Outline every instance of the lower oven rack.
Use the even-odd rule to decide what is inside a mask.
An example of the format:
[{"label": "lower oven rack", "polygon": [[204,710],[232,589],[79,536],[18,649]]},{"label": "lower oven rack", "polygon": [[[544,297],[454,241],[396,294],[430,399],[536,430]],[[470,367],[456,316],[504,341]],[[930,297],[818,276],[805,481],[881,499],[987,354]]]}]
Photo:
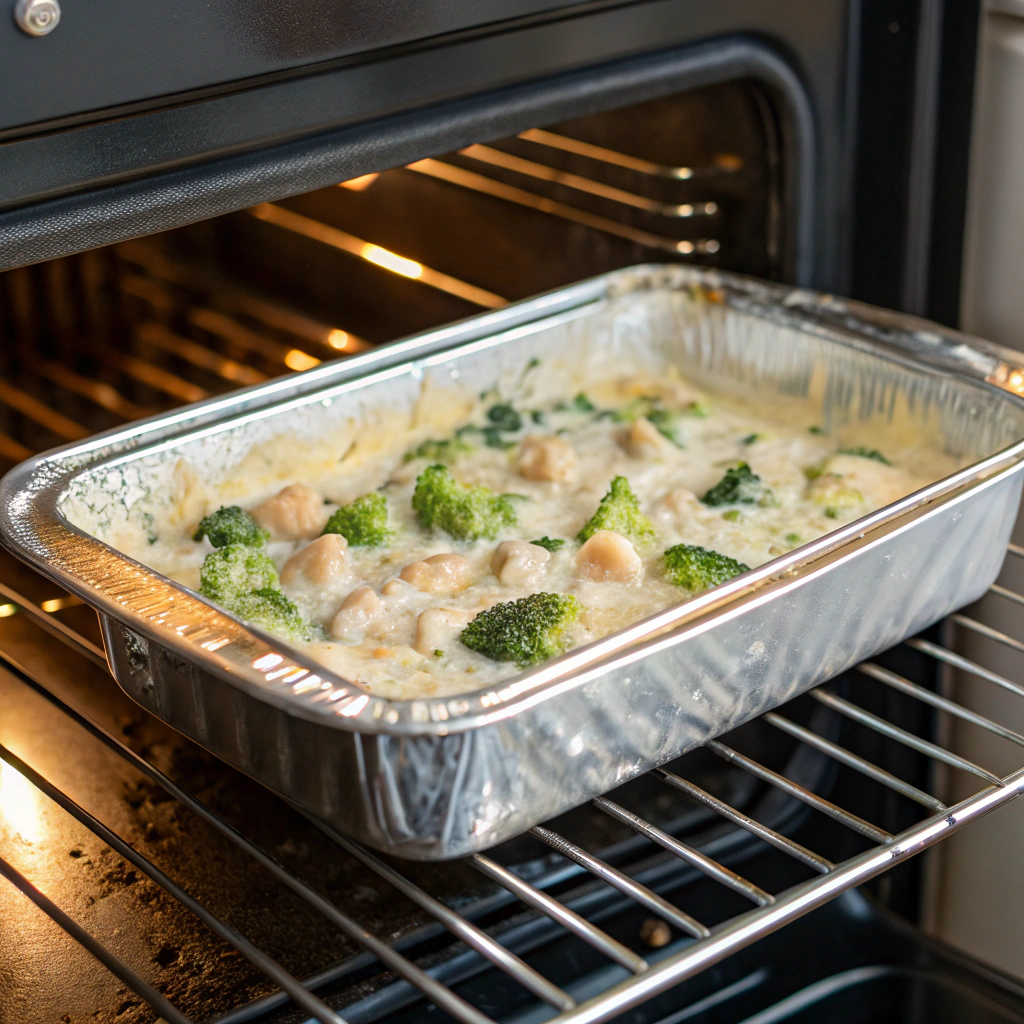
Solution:
[{"label": "lower oven rack", "polygon": [[[847,891],[901,863],[1024,792],[1024,751],[1018,770],[1001,777],[935,743],[924,740],[835,693],[831,683],[812,691],[813,700],[878,737],[926,756],[939,770],[954,770],[982,784],[970,797],[950,806],[787,715],[785,708],[762,717],[771,727],[915,803],[923,820],[894,836],[719,741],[708,744],[709,750],[766,784],[828,816],[872,842],[869,850],[836,864],[719,799],[669,769],[652,773],[664,784],[688,795],[724,820],[760,838],[811,871],[814,877],[774,895],[604,796],[594,806],[713,881],[748,900],[752,908],[711,927],[615,867],[545,825],[534,828],[531,835],[589,875],[600,879],[684,936],[660,955],[645,959],[571,907],[489,857],[473,855],[466,862],[503,889],[506,897],[562,926],[609,960],[608,987],[596,995],[572,992],[573,985],[558,986],[472,920],[435,898],[394,866],[321,823],[313,822],[336,844],[338,855],[353,857],[416,904],[424,914],[463,943],[478,967],[492,965],[549,1007],[545,1018],[564,1024],[599,1024],[642,1004]],[[176,800],[193,811],[364,950],[356,960],[365,967],[377,961],[400,980],[391,986],[392,1006],[410,1005],[423,996],[462,1024],[487,1024],[492,1020],[450,987],[458,978],[435,967],[422,968],[401,952],[411,943],[382,941],[92,718],[60,697],[40,673],[29,673],[0,650],[0,664]],[[0,745],[0,758],[138,870],[175,898],[279,987],[276,992],[217,1017],[216,1024],[257,1020],[292,1000],[313,1020],[333,1024],[346,1020],[316,993],[338,976],[334,967],[301,981],[176,884],[174,880],[7,748]],[[189,1024],[190,1020],[99,939],[87,932],[10,863],[0,857],[0,873],[170,1024]],[[854,671],[933,709],[1024,748],[1023,736],[873,662],[860,665]],[[945,671],[960,671],[1024,698],[1024,687],[930,640],[915,637],[906,644]],[[85,656],[98,661],[102,653],[88,640],[15,591],[3,591],[23,612]],[[1024,655],[1024,643],[965,614],[952,615],[950,624]],[[1016,605],[1024,604],[1023,596],[996,584],[991,595]],[[1024,548],[1010,544],[1009,555],[1024,560]]]}]

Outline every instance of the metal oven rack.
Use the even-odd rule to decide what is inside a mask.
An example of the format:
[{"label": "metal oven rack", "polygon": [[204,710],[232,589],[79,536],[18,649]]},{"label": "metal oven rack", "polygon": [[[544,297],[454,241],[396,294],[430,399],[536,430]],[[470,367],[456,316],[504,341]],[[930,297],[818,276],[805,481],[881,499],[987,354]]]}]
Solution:
[{"label": "metal oven rack", "polygon": [[[751,908],[710,927],[687,911],[546,825],[533,828],[532,836],[577,867],[621,893],[682,936],[652,963],[554,896],[483,854],[467,862],[530,911],[562,926],[611,962],[606,991],[582,996],[554,983],[479,925],[441,902],[395,867],[321,823],[314,822],[334,843],[339,857],[353,857],[463,943],[477,971],[492,965],[551,1009],[549,1018],[563,1024],[599,1024],[647,1001],[830,900],[913,856],[1024,791],[1024,752],[1020,769],[1002,777],[861,707],[825,684],[809,695],[832,714],[979,782],[981,788],[952,807],[822,734],[823,730],[798,724],[785,710],[763,716],[772,728],[889,789],[918,807],[921,820],[895,836],[717,740],[707,749],[763,783],[829,817],[870,842],[868,850],[836,864],[666,769],[653,773],[662,784],[679,791],[733,825],[759,838],[809,871],[812,878],[773,894],[604,796],[594,802],[597,809],[749,903]],[[364,950],[358,959],[364,967],[376,961],[400,980],[394,1006],[408,1005],[424,997],[463,1024],[487,1024],[491,1019],[446,984],[436,966],[424,969],[393,945],[381,940],[92,718],[58,695],[40,673],[29,673],[0,650],[0,665],[215,829]],[[301,981],[187,892],[168,875],[11,751],[0,745],[0,759],[180,903],[278,986],[277,992],[218,1017],[218,1024],[253,1020],[291,1000],[317,1022],[337,1024],[345,1019],[317,994],[334,976],[331,969]],[[0,858],[0,873],[153,1008],[167,1024],[188,1024],[189,1019],[106,945],[85,930],[7,860]],[[1024,737],[876,663],[863,663],[854,672],[946,715],[1024,748]],[[928,639],[911,638],[906,645],[947,672],[959,671],[1024,699],[1024,687]],[[40,606],[5,588],[5,596],[34,621],[95,663],[105,665],[102,650]],[[1024,642],[959,613],[950,618],[951,625],[1024,655]],[[990,593],[997,599],[1024,606],[1023,597],[997,584]],[[1024,548],[1011,544],[1009,555],[1024,559]]]}]

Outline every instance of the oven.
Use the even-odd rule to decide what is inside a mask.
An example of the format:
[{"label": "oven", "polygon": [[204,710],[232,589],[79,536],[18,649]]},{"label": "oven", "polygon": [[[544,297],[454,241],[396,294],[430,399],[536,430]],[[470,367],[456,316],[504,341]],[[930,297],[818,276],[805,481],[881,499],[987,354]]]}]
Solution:
[{"label": "oven", "polygon": [[[699,4],[684,0],[414,4],[396,0],[150,5],[22,0],[0,30],[5,61],[0,109],[0,452],[4,470],[35,453],[189,403],[306,369],[602,272],[641,263],[694,263],[838,293],[957,323],[978,5],[933,3]],[[1024,985],[926,936],[944,872],[927,849],[1024,790],[1024,737],[957,699],[980,686],[1024,700],[1021,625],[1010,547],[1008,573],[978,605],[729,735],[495,849],[457,861],[414,865],[372,853],[253,782],[133,704],[110,678],[94,612],[4,552],[0,565],[0,1021],[41,1022],[502,1022],[1007,1021],[1024,1019]]]}]

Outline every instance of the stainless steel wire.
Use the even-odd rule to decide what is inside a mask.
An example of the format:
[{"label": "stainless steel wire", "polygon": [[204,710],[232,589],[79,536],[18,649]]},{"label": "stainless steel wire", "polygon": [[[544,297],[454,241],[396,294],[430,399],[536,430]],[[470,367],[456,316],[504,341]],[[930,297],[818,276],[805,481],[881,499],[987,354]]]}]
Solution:
[{"label": "stainless steel wire", "polygon": [[233,947],[282,988],[295,1002],[323,1024],[345,1024],[344,1020],[276,962],[235,929],[220,919],[183,889],[154,864],[4,746],[0,744],[0,760],[14,768],[34,786],[188,909],[219,937]]},{"label": "stainless steel wire", "polygon": [[120,980],[141,997],[169,1024],[194,1024],[191,1020],[183,1014],[149,983],[142,978],[55,904],[4,858],[0,856],[0,873],[36,905],[42,911]]},{"label": "stainless steel wire", "polygon": [[737,810],[690,782],[673,773],[663,769],[656,769],[656,774],[670,785],[680,790],[732,822],[821,873],[829,873],[835,866],[831,862]]},{"label": "stainless steel wire", "polygon": [[[837,866],[676,774],[660,768],[656,773],[665,782],[816,871],[816,878],[774,896],[608,798],[597,798],[595,806],[709,877],[750,899],[757,907],[710,929],[615,867],[544,825],[530,831],[537,839],[696,940],[654,966],[582,916],[490,858],[477,854],[468,862],[534,910],[560,925],[632,973],[630,978],[577,1006],[570,996],[472,922],[440,902],[381,859],[312,818],[331,840],[419,905],[469,947],[556,1009],[559,1024],[601,1024],[702,970],[802,914],[928,846],[987,811],[1024,792],[1024,769],[1003,779],[940,746],[915,736],[820,687],[810,695],[831,710],[923,755],[978,776],[991,785],[952,808],[834,742],[775,712],[764,717],[769,724],[930,810],[933,816],[895,837],[716,740],[708,748],[745,771],[883,844]],[[490,1019],[385,943],[379,941],[190,794],[0,651],[0,663],[232,841],[365,949],[384,964],[463,1024],[488,1024]],[[3,747],[0,757],[18,769],[34,784],[193,911],[212,918],[214,930],[229,929],[127,844]],[[861,673],[908,696],[1024,746],[1024,737],[874,663],[859,666]],[[911,639],[909,647],[1024,697],[1024,688],[930,641]],[[53,918],[147,1000],[146,983],[65,915]],[[270,961],[267,973],[305,1008],[321,1003],[309,988]],[[91,651],[76,642],[73,629],[50,630],[87,658]],[[0,872],[24,890],[32,884],[0,860]],[[190,1024],[178,1011],[151,1004],[172,1024]],[[36,890],[27,894],[51,916],[62,913]],[[249,955],[246,938],[233,934],[226,939]],[[44,626],[53,620],[38,608],[32,618]],[[341,1021],[328,1007],[319,1020]],[[998,642],[1020,643],[1000,632]]]},{"label": "stainless steel wire", "polygon": [[943,812],[947,807],[940,800],[900,779],[859,756],[774,712],[770,712],[763,716],[764,720],[804,743],[820,751],[935,812]]}]

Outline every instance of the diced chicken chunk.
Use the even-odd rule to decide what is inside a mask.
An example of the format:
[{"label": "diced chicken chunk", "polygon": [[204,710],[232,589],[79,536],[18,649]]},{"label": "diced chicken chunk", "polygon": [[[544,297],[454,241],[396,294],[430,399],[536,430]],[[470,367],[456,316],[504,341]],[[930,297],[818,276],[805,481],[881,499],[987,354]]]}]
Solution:
[{"label": "diced chicken chunk", "polygon": [[533,582],[543,571],[551,556],[549,551],[538,545],[516,540],[500,542],[492,556],[491,565],[492,570],[501,583],[507,586],[518,586]]},{"label": "diced chicken chunk", "polygon": [[274,540],[300,540],[317,536],[323,528],[328,517],[322,496],[318,492],[303,484],[292,484],[284,488],[277,494],[252,510],[252,515],[260,526],[270,531]]},{"label": "diced chicken chunk", "polygon": [[523,440],[517,464],[518,473],[526,479],[564,483],[570,482],[575,478],[578,467],[578,461],[572,446],[562,438],[557,436],[541,437],[532,434]]},{"label": "diced chicken chunk", "polygon": [[348,541],[340,534],[327,534],[318,538],[298,551],[288,559],[281,571],[280,576],[281,583],[286,586],[303,577],[311,583],[321,586],[325,586],[338,577],[344,570]]},{"label": "diced chicken chunk", "polygon": [[622,434],[621,441],[629,455],[636,459],[654,458],[661,454],[670,443],[646,417],[639,417]]},{"label": "diced chicken chunk", "polygon": [[408,596],[415,591],[415,587],[401,579],[392,579],[385,583],[381,588],[381,594],[390,599],[400,599]]},{"label": "diced chicken chunk", "polygon": [[579,574],[585,578],[603,582],[613,581],[622,582],[638,579],[643,574],[643,562],[628,539],[614,531],[598,530],[582,546],[576,554],[576,563]]},{"label": "diced chicken chunk", "polygon": [[425,610],[418,616],[414,644],[415,651],[427,656],[434,656],[436,651],[446,651],[474,616],[472,612],[448,608],[431,608]]},{"label": "diced chicken chunk", "polygon": [[340,639],[357,639],[377,618],[383,610],[383,604],[373,589],[367,586],[361,586],[347,596],[330,624],[330,632],[333,637]]},{"label": "diced chicken chunk", "polygon": [[441,553],[407,565],[399,575],[401,580],[411,584],[421,591],[436,595],[444,595],[456,593],[464,589],[469,584],[470,564],[466,558],[454,553]]},{"label": "diced chicken chunk", "polygon": [[686,488],[680,487],[673,489],[666,494],[661,503],[666,510],[676,516],[684,516],[701,511],[703,507],[694,492]]}]

